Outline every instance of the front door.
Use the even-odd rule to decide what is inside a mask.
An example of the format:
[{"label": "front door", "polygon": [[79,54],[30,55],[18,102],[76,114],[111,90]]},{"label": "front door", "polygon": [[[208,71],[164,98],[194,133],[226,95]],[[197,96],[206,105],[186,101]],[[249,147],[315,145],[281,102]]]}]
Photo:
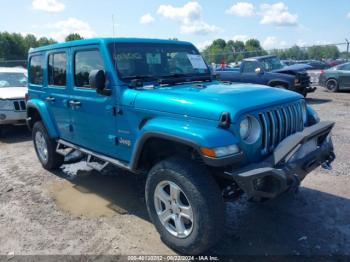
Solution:
[{"label": "front door", "polygon": [[[113,157],[117,157],[117,153],[115,137],[116,129],[116,122],[114,114],[115,96],[104,96],[97,93],[96,90],[91,88],[89,82],[89,75],[92,70],[105,70],[105,67],[99,46],[88,46],[84,47],[72,48],[72,65],[73,70],[72,77],[72,91],[69,103],[72,115],[71,119],[72,123],[72,130],[74,139],[74,143],[93,151]],[[108,79],[107,73],[107,85],[110,85]]]},{"label": "front door", "polygon": [[346,64],[341,66],[340,66],[338,71],[339,73],[339,81],[340,89],[342,88],[346,88],[346,89],[350,88],[350,64]]},{"label": "front door", "polygon": [[257,73],[254,71],[258,68],[262,68],[260,69],[263,70],[261,65],[259,62],[255,61],[245,61],[242,66],[241,72],[241,76],[242,82],[248,83],[261,84],[265,84],[264,74],[263,72],[259,73]]}]

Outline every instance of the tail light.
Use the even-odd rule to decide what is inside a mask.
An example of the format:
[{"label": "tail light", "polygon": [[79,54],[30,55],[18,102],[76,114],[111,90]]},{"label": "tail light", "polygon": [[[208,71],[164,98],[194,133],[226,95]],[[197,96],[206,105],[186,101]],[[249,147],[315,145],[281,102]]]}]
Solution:
[{"label": "tail light", "polygon": [[325,73],[324,70],[321,70],[320,73],[320,75],[323,75]]},{"label": "tail light", "polygon": [[26,103],[29,99],[29,94],[27,92],[25,95],[25,101]]}]

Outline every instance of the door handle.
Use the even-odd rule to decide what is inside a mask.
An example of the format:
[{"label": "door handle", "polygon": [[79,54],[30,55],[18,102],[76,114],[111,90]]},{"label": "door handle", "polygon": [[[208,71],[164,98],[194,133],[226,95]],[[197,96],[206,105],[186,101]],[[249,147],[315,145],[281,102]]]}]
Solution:
[{"label": "door handle", "polygon": [[55,98],[53,97],[49,97],[51,96],[47,97],[44,99],[48,102],[54,102],[55,100]]},{"label": "door handle", "polygon": [[81,106],[81,102],[79,101],[71,100],[68,102],[71,107],[80,107]]}]

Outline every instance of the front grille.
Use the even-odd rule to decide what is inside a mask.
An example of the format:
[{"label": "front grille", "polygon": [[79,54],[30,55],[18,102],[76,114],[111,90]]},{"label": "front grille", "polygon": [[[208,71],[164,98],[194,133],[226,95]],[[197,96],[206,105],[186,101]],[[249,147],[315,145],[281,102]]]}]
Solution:
[{"label": "front grille", "polygon": [[300,82],[300,86],[305,87],[309,87],[311,82],[311,80],[310,76],[306,73],[298,73],[298,76],[297,76]]},{"label": "front grille", "polygon": [[263,112],[259,113],[259,118],[262,128],[262,154],[265,155],[271,153],[274,149],[282,140],[291,135],[297,132],[302,131],[304,126],[303,119],[302,106],[301,102],[297,102],[289,105],[277,108]]},{"label": "front grille", "polygon": [[17,101],[13,101],[14,107],[16,112],[17,111],[25,111],[26,109],[26,104],[24,100],[15,100]]}]

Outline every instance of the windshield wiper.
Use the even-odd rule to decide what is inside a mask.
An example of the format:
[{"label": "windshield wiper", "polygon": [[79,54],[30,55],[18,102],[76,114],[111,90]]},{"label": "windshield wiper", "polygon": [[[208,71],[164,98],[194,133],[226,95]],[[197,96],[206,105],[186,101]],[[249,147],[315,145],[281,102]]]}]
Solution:
[{"label": "windshield wiper", "polygon": [[123,80],[127,80],[140,79],[144,79],[157,80],[158,78],[153,75],[132,75],[130,76],[122,77]]},{"label": "windshield wiper", "polygon": [[173,73],[175,74],[165,75],[161,76],[159,82],[161,84],[170,84],[184,82],[204,81],[210,81],[211,79],[211,75],[209,74],[201,74],[203,75],[197,74],[191,74]]},{"label": "windshield wiper", "polygon": [[160,76],[160,78],[178,78],[182,77],[181,78],[185,77],[189,77],[193,76],[189,74],[177,73],[173,73],[175,74],[165,75]]}]

